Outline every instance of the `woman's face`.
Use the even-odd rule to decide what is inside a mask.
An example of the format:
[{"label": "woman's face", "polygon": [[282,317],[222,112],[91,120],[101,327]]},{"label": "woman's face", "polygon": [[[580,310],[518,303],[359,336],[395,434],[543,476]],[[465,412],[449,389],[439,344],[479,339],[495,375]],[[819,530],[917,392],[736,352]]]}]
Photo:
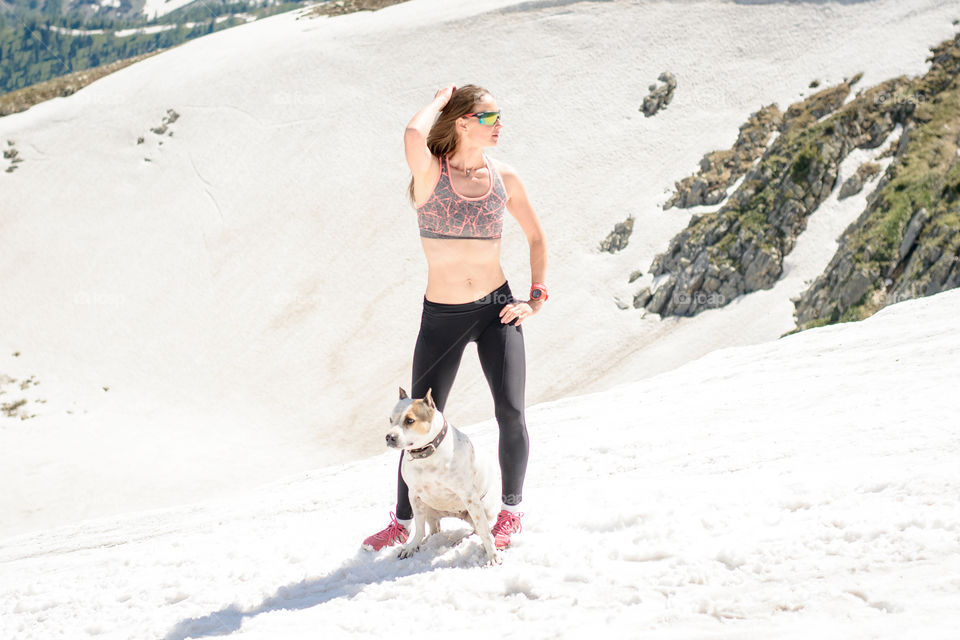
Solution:
[{"label": "woman's face", "polygon": [[[461,117],[460,131],[461,142],[465,142],[471,146],[480,147],[497,146],[500,132],[503,127],[502,120],[498,118],[494,125],[485,125],[480,122],[477,116]],[[482,99],[475,104],[472,112],[493,112],[498,111],[499,107],[493,97],[486,94]]]}]

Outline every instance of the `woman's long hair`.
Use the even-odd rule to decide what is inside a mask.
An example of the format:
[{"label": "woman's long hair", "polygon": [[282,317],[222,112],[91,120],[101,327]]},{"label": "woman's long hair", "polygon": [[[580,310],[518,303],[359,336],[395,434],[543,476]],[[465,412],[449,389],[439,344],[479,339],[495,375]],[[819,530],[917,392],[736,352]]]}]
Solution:
[{"label": "woman's long hair", "polygon": [[[450,100],[439,113],[437,118],[429,132],[426,143],[431,153],[439,158],[452,153],[456,150],[458,136],[455,125],[457,119],[475,110],[475,106],[485,95],[489,95],[488,90],[476,85],[470,84],[455,88]],[[414,180],[412,176],[408,189],[408,198],[415,207]]]}]

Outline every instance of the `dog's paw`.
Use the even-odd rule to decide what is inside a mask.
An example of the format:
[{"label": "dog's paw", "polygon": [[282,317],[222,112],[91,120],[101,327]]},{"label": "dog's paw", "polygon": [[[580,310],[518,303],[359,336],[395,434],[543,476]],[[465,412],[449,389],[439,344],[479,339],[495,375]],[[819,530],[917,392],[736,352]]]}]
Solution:
[{"label": "dog's paw", "polygon": [[492,556],[488,556],[486,566],[494,566],[501,565],[503,561],[503,554],[497,550]]},{"label": "dog's paw", "polygon": [[405,559],[410,557],[419,550],[419,545],[412,547],[403,547],[398,553],[398,558]]}]

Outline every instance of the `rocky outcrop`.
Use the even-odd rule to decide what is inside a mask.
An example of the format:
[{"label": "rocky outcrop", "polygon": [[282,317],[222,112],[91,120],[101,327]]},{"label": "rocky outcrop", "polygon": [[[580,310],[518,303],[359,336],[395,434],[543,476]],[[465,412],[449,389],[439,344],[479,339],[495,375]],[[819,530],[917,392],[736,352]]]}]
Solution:
[{"label": "rocky outcrop", "polygon": [[886,305],[960,286],[960,83],[960,37],[959,33],[955,38],[932,49],[931,70],[900,92],[885,96],[885,102],[902,105],[905,112],[905,128],[894,157],[874,192],[869,196],[865,210],[841,235],[837,251],[824,271],[794,303],[798,329],[865,318]]},{"label": "rocky outcrop", "polygon": [[407,1],[405,0],[331,0],[313,7],[311,7],[309,13],[298,17],[336,16],[365,10],[374,11],[388,6]]},{"label": "rocky outcrop", "polygon": [[671,101],[677,85],[676,79],[672,73],[665,71],[657,79],[665,84],[658,86],[652,83],[649,87],[650,93],[644,99],[642,105],[639,110],[643,112],[646,118],[654,115],[661,109],[665,108]]},{"label": "rocky outcrop", "polygon": [[[40,383],[33,375],[22,381],[4,374],[0,374],[0,417],[18,418],[24,420],[37,416],[32,413],[28,398],[23,396],[23,392]],[[33,402],[47,402],[43,399],[38,399]]]},{"label": "rocky outcrop", "polygon": [[817,120],[837,110],[847,98],[853,85],[857,83],[862,77],[862,73],[859,73],[852,78],[834,87],[826,89],[812,95],[801,102],[790,106],[783,116],[781,127],[781,132],[787,132],[795,123],[805,127],[812,120]]},{"label": "rocky outcrop", "polygon": [[634,219],[631,215],[624,222],[616,224],[613,231],[600,243],[600,251],[614,253],[626,247],[633,229],[634,223]]},{"label": "rocky outcrop", "polygon": [[15,147],[15,142],[12,140],[7,140],[8,148],[3,150],[3,158],[9,160],[10,162],[8,166],[5,170],[7,173],[11,173],[17,169],[17,164],[23,162],[23,158],[19,156],[19,152]]},{"label": "rocky outcrop", "polygon": [[763,153],[772,134],[781,127],[783,116],[775,104],[770,104],[750,115],[749,119],[740,127],[737,141],[731,149],[711,152],[702,157],[698,173],[683,180],[675,185],[675,192],[663,207],[665,210],[674,207],[687,208],[695,206],[717,204],[726,197],[728,188],[749,170],[752,165]]},{"label": "rocky outcrop", "polygon": [[706,308],[722,307],[743,293],[772,287],[782,272],[783,257],[791,251],[808,218],[835,187],[840,164],[853,148],[877,148],[905,116],[905,106],[879,97],[903,92],[911,85],[906,78],[896,78],[861,93],[847,104],[843,104],[857,78],[820,92],[789,108],[784,115],[780,133],[736,190],[716,213],[693,216],[687,228],[673,238],[666,252],[655,257],[650,269],[659,284],[643,307],[662,315],[693,315]]},{"label": "rocky outcrop", "polygon": [[172,131],[168,132],[168,127],[174,123],[179,118],[179,114],[173,109],[166,109],[166,115],[162,118],[161,123],[158,127],[151,128],[150,131],[156,134],[161,135],[167,133],[172,136],[173,132]]}]

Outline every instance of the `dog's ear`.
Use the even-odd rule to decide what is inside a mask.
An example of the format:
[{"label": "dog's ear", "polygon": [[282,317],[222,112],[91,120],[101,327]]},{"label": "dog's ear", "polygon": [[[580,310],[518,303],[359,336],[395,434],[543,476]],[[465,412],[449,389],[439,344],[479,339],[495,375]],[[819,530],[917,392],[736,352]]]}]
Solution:
[{"label": "dog's ear", "polygon": [[399,399],[403,399],[408,397],[406,392],[402,387],[399,387]]},{"label": "dog's ear", "polygon": [[426,404],[430,407],[436,409],[436,406],[432,397],[432,387],[428,389],[425,398]]}]

